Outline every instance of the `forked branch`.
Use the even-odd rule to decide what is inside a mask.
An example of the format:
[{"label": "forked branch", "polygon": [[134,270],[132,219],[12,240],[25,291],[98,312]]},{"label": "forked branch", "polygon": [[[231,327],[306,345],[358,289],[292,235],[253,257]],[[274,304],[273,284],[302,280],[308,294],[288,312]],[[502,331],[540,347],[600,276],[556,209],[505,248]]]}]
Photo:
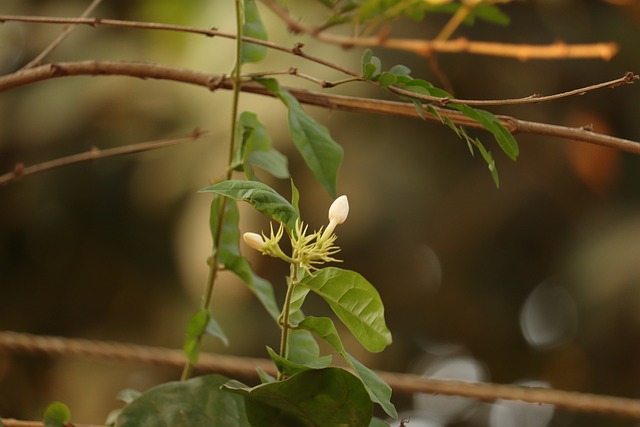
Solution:
[{"label": "forked branch", "polygon": [[[36,67],[0,77],[0,92],[46,80],[62,77],[84,75],[115,75],[168,80],[201,86],[213,91],[219,89],[231,89],[234,84],[223,76],[149,63],[116,61],[81,61],[54,63]],[[640,143],[633,141],[592,132],[587,124],[582,127],[574,128],[521,120],[510,116],[498,116],[505,127],[513,134],[518,133],[543,135],[600,145],[640,155]],[[408,103],[328,94],[292,88],[287,89],[302,103],[336,110],[371,113],[416,118],[421,118],[412,104]],[[449,118],[455,125],[480,128],[478,123],[455,111],[444,108],[434,107],[441,116]],[[241,91],[269,96],[273,96],[266,88],[255,82],[242,84]],[[425,118],[438,123],[438,118],[425,113]]]}]

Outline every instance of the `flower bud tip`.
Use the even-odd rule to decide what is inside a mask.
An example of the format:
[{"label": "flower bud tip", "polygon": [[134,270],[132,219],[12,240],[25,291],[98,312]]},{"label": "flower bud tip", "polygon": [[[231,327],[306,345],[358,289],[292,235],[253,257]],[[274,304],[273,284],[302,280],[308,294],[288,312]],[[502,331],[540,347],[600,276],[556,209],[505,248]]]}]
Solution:
[{"label": "flower bud tip", "polygon": [[349,206],[348,199],[346,195],[342,195],[335,200],[330,207],[328,216],[329,222],[337,224],[342,224],[347,218],[349,211]]},{"label": "flower bud tip", "polygon": [[243,234],[243,239],[248,246],[254,249],[258,250],[262,250],[262,248],[265,243],[265,242],[262,236],[256,233],[248,232],[247,232]]}]

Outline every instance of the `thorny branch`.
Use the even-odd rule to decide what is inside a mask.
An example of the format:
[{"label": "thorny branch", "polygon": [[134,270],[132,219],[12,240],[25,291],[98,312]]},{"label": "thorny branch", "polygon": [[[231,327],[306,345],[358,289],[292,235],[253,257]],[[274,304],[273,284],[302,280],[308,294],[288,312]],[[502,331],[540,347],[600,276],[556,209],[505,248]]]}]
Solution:
[{"label": "thorny branch", "polygon": [[[53,63],[21,71],[0,77],[0,92],[46,80],[61,77],[83,75],[116,75],[167,80],[198,85],[212,90],[233,88],[232,82],[222,76],[150,63],[118,61],[81,61]],[[589,125],[574,128],[521,120],[510,116],[497,116],[512,134],[519,133],[551,136],[600,145],[640,155],[640,143],[633,141],[592,132]],[[381,114],[417,118],[421,118],[412,104],[408,103],[328,94],[292,88],[287,88],[300,102],[335,110]],[[456,125],[481,128],[478,123],[457,112],[444,108],[434,107],[441,116],[449,118]],[[274,96],[265,88],[256,82],[249,82],[242,85],[242,91],[268,96]],[[638,79],[636,75],[626,74],[622,79],[630,83]],[[424,118],[436,122],[440,120],[426,113]]]}]

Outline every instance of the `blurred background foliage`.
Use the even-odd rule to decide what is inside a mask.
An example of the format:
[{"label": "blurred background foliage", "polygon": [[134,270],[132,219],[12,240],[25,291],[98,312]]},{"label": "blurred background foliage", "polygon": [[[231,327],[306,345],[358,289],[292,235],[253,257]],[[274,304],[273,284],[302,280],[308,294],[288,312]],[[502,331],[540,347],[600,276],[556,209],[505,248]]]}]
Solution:
[{"label": "blurred background foliage", "polygon": [[[331,111],[308,107],[346,150],[338,191],[349,196],[352,214],[338,230],[344,267],[359,271],[379,288],[395,343],[381,355],[368,355],[354,342],[345,343],[358,358],[374,368],[446,378],[539,385],[562,389],[635,397],[640,395],[640,157],[580,143],[536,136],[518,136],[521,154],[516,164],[500,153],[487,134],[477,133],[495,153],[502,185],[497,191],[481,159],[471,157],[465,145],[443,126],[406,119]],[[190,133],[197,126],[209,132],[199,141],[157,151],[81,164],[28,177],[0,188],[0,329],[180,348],[188,319],[197,307],[204,286],[211,243],[207,223],[210,196],[195,191],[224,174],[231,95],[178,84],[118,77],[76,77],[48,81],[0,94],[0,172],[10,171],[18,161],[28,165],[98,147],[106,148]],[[500,6],[512,21],[505,27],[478,22],[453,34],[476,40],[529,43],[616,41],[621,51],[611,61],[589,60],[528,61],[461,55],[438,55],[439,65],[460,98],[493,99],[555,93],[619,77],[626,71],[639,71],[640,9],[637,1],[530,0]],[[59,399],[69,405],[77,422],[102,423],[120,389],[143,389],[180,376],[173,370],[72,358],[50,358],[0,354],[0,416],[37,420],[48,402]],[[50,56],[50,60],[110,59],[141,60],[218,73],[231,71],[233,41],[164,32],[80,27]],[[397,407],[412,418],[411,426],[469,425],[492,426],[638,425],[631,421],[566,413],[542,406],[531,409],[514,403],[481,404],[461,398],[396,396]],[[567,126],[593,125],[596,131],[640,141],[637,84],[549,103],[491,109],[495,113]],[[204,348],[213,352],[265,357],[264,346],[277,344],[278,332],[251,294],[235,278],[223,274],[215,288],[213,312],[231,339],[229,348],[207,339]],[[94,16],[173,23],[233,30],[232,1],[104,0]],[[324,224],[330,199],[305,169],[287,134],[285,108],[272,99],[242,94],[241,110],[254,111],[266,123],[277,148],[289,155],[291,172],[300,190],[302,215],[315,228]],[[14,72],[36,55],[61,31],[61,26],[6,23],[0,26],[0,71]],[[88,1],[2,0],[1,14],[79,16]],[[246,69],[279,70],[292,66],[326,81],[342,77],[334,72],[279,52],[269,52],[266,61]],[[440,84],[425,59],[408,53],[374,49],[385,65],[409,65],[414,76]],[[306,51],[353,69],[359,68],[360,51],[324,45],[302,36]],[[434,38],[447,18],[436,14],[419,23],[404,20],[393,22],[392,36]],[[258,273],[270,279],[281,296],[286,266],[247,251]],[[293,46],[293,39],[271,11],[261,10],[272,41]],[[289,2],[294,14],[311,23],[323,10],[314,1]],[[241,231],[265,230],[266,221],[243,205]],[[330,92],[380,97],[385,95],[366,84],[351,84]],[[312,301],[310,315],[329,312],[319,301]],[[288,196],[288,181],[267,181]],[[289,76],[282,83],[319,90]]]}]

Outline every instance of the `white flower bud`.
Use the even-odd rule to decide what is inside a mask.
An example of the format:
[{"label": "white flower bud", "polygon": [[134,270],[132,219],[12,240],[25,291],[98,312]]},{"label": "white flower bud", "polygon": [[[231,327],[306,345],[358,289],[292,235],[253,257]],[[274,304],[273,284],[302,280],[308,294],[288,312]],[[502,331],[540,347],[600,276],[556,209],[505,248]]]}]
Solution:
[{"label": "white flower bud", "polygon": [[243,234],[243,239],[248,246],[254,249],[258,250],[262,250],[263,246],[265,242],[262,236],[256,233],[251,232],[247,232]]},{"label": "white flower bud", "polygon": [[332,204],[329,210],[328,218],[331,223],[335,223],[335,225],[342,224],[347,218],[349,211],[349,205],[348,200],[346,195],[342,195],[335,200]]}]

